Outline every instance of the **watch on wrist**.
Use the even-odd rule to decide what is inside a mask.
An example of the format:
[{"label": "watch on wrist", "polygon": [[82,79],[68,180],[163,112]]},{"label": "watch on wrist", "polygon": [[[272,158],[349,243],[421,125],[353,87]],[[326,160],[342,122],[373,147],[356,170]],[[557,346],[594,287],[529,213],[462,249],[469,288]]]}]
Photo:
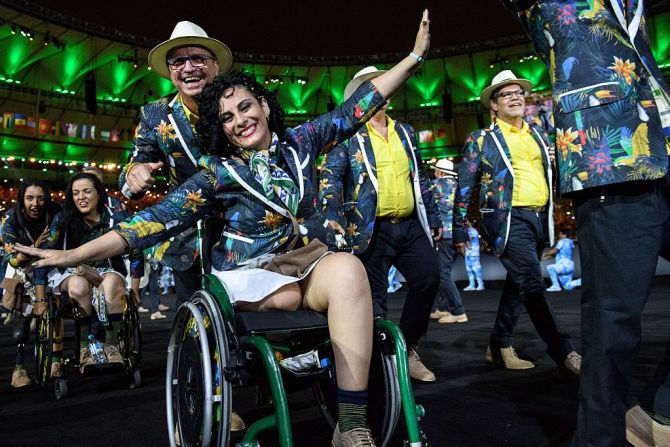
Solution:
[{"label": "watch on wrist", "polygon": [[425,59],[421,56],[413,52],[412,52],[408,55],[410,56],[416,60],[419,64],[423,63]]}]

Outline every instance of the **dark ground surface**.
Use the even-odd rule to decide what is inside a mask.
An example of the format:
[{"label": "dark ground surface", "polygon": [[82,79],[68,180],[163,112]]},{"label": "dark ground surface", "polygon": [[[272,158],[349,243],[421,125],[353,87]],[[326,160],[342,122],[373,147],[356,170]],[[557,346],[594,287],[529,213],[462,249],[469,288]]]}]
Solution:
[{"label": "dark ground surface", "polygon": [[[578,383],[557,381],[554,365],[524,313],[517,329],[515,345],[521,355],[536,362],[536,368],[522,371],[509,371],[485,364],[484,355],[502,283],[491,283],[486,291],[463,293],[469,323],[448,325],[432,322],[420,350],[423,360],[437,374],[438,380],[435,384],[415,384],[416,401],[424,406],[427,414],[421,422],[431,446],[562,446],[568,444],[575,426]],[[167,442],[164,402],[164,366],[168,336],[174,312],[168,312],[169,319],[152,321],[143,314],[144,356],[141,389],[129,390],[126,377],[120,374],[85,378],[71,373],[68,399],[56,401],[51,390],[45,391],[32,387],[16,390],[9,386],[14,357],[9,326],[0,326],[0,446],[125,446],[166,446]],[[630,396],[632,402],[648,378],[652,376],[656,362],[662,353],[670,325],[670,277],[658,277],[645,312],[643,323],[643,344]],[[296,446],[329,446],[331,432],[312,401],[311,393],[301,392],[289,397]],[[563,329],[574,337],[576,345],[580,345],[578,291],[551,294],[550,298]],[[253,407],[254,390],[249,389],[236,393],[235,406],[248,422],[261,413]],[[391,318],[397,321],[405,294],[402,290],[390,296]],[[272,436],[264,436],[260,442],[264,447],[279,445]],[[174,304],[174,296],[169,296],[165,303]],[[28,369],[32,375],[32,358]]]}]

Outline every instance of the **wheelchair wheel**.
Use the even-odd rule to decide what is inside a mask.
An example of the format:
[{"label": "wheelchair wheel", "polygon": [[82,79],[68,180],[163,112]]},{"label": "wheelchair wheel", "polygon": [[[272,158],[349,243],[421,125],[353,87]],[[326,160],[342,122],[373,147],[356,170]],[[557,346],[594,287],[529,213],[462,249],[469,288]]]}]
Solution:
[{"label": "wheelchair wheel", "polygon": [[123,313],[121,327],[118,337],[119,350],[125,361],[131,378],[134,371],[139,370],[142,359],[142,337],[140,321],[136,306],[128,301]]},{"label": "wheelchair wheel", "polygon": [[50,296],[47,300],[47,311],[44,316],[36,317],[35,342],[34,354],[35,360],[35,372],[36,382],[40,387],[44,387],[48,382],[50,378],[53,353],[54,331],[54,321],[53,300]]},{"label": "wheelchair wheel", "polygon": [[[368,384],[368,423],[376,443],[380,447],[391,446],[390,442],[396,430],[401,412],[401,404],[400,391],[397,376],[394,350],[390,334],[384,331],[375,331],[375,339],[373,347]],[[334,429],[337,422],[337,402],[335,372],[330,380],[323,380],[314,385],[313,390],[318,406],[329,425]]]},{"label": "wheelchair wheel", "polygon": [[229,341],[221,313],[215,298],[207,291],[197,291],[191,300],[180,307],[173,325],[168,351],[166,382],[166,399],[168,426],[170,445],[175,446],[175,433],[178,432],[181,446],[216,446],[227,447],[230,439],[231,398],[232,394],[231,384],[225,377],[224,371],[229,362]]}]

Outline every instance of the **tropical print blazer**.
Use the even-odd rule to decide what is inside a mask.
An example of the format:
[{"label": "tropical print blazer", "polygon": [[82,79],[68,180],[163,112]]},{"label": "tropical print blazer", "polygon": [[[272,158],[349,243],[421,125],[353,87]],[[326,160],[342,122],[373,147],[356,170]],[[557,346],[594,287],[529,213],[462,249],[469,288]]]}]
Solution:
[{"label": "tropical print blazer", "polygon": [[447,239],[452,239],[454,201],[457,182],[454,178],[447,177],[433,178],[431,187],[437,207],[437,211],[442,225],[442,238]]},{"label": "tropical print blazer", "polygon": [[[111,230],[113,226],[129,217],[128,211],[122,210],[115,211],[105,206],[99,223],[92,227],[84,227],[85,223],[81,222],[81,227],[76,229],[72,234],[67,231],[65,221],[65,211],[58,213],[51,222],[48,238],[42,247],[48,249],[70,249],[75,248],[101,236]],[[98,268],[111,268],[127,277],[125,264],[122,256],[115,256],[98,261],[86,263],[91,266]],[[133,250],[130,254],[130,277],[141,278],[144,274],[144,256],[141,250]],[[41,281],[46,281],[46,278],[40,278]]]},{"label": "tropical print blazer", "polygon": [[[367,128],[363,127],[355,137],[348,140],[326,155],[321,170],[320,193],[322,204],[327,218],[338,222],[345,230],[345,239],[355,253],[361,253],[366,250],[373,233],[376,214],[378,189],[375,157]],[[394,121],[397,133],[406,152],[410,167],[410,179],[413,185],[416,212],[423,228],[432,244],[431,228],[441,227],[429,181],[425,174],[412,126]]]},{"label": "tropical print blazer", "polygon": [[[114,229],[126,239],[131,248],[145,248],[165,240],[194,225],[199,219],[214,216],[222,220],[222,229],[219,241],[212,247],[211,262],[214,269],[228,270],[244,266],[254,266],[259,257],[272,252],[277,253],[285,250],[296,235],[290,214],[280,199],[270,200],[246,163],[242,159],[211,156],[202,156],[199,165],[204,168],[172,192],[161,202],[136,214],[133,218],[117,225]],[[274,154],[278,166],[290,176],[299,189],[300,199],[295,217],[299,225],[299,236],[304,244],[315,238],[323,241],[331,247],[336,247],[335,235],[317,205],[316,159],[320,152],[327,151],[356,132],[386,102],[368,80],[351,97],[335,110],[292,129],[287,129]]]},{"label": "tropical print blazer", "polygon": [[[194,133],[177,93],[147,104],[141,108],[139,125],[136,130],[132,153],[129,162],[124,168],[119,177],[119,188],[126,197],[135,200],[140,199],[145,193],[132,194],[126,182],[127,173],[138,163],[156,162],[160,161],[164,162],[163,173],[168,182],[169,189],[173,189],[184,182],[197,172],[201,151],[193,144]],[[196,231],[192,230],[181,234],[161,245],[157,251],[157,259],[175,270],[181,271],[189,269],[198,257],[196,238]]]},{"label": "tropical print blazer", "polygon": [[[474,202],[478,204],[481,215],[481,234],[499,257],[504,251],[509,233],[514,182],[514,172],[510,151],[499,125],[494,121],[489,128],[479,130],[468,135],[465,142],[462,160],[458,169],[458,186],[455,194],[453,239],[455,243],[465,243],[468,239],[468,227],[466,221],[470,204]],[[549,140],[546,131],[536,125],[529,125],[529,132],[537,143],[542,156],[549,193],[548,222],[548,231],[551,245],[553,245],[553,215],[552,186],[552,173],[549,155]],[[472,197],[478,186],[479,198]]]},{"label": "tropical print blazer", "polygon": [[519,19],[531,38],[538,53],[548,66],[553,91],[557,157],[560,174],[560,191],[565,194],[583,189],[629,181],[658,179],[664,175],[668,166],[666,144],[656,99],[652,91],[654,80],[660,87],[658,96],[667,95],[668,90],[650,49],[642,2],[637,0],[590,0],[586,1],[562,0],[502,0],[506,5],[516,11]]}]

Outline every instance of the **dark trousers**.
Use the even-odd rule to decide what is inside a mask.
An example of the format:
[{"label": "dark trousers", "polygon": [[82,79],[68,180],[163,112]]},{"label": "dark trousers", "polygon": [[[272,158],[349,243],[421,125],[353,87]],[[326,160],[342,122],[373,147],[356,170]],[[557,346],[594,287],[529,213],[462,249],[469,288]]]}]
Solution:
[{"label": "dark trousers", "polygon": [[456,258],[457,253],[453,243],[452,239],[441,239],[437,244],[437,251],[439,262],[439,275],[440,279],[437,297],[437,309],[449,311],[453,315],[461,315],[465,314],[462,298],[457,288],[451,275],[452,268]]},{"label": "dark trousers", "polygon": [[201,271],[199,257],[188,270],[182,271],[172,270],[175,282],[176,300],[176,306],[178,307],[182,304],[190,300],[193,294],[197,291],[201,289],[201,277],[200,279]]},{"label": "dark trousers", "polygon": [[491,348],[512,347],[513,332],[524,306],[538,334],[547,345],[547,352],[556,363],[561,365],[567,354],[575,349],[570,336],[561,332],[551,306],[544,294],[545,284],[542,276],[540,260],[547,236],[547,214],[513,208],[511,212],[510,230],[505,250],[499,260],[508,271],[490,341]]},{"label": "dark trousers", "polygon": [[141,292],[141,301],[145,302],[145,294],[148,288],[150,296],[150,303],[148,307],[151,313],[156,313],[159,309],[158,307],[160,303],[159,279],[161,270],[152,267],[154,266],[150,267],[149,278],[147,286]]},{"label": "dark trousers", "polygon": [[375,316],[387,316],[387,300],[388,272],[391,265],[395,265],[404,277],[409,288],[399,324],[409,347],[417,346],[420,338],[426,333],[433,304],[439,283],[439,274],[435,253],[426,234],[415,216],[393,223],[387,219],[378,219],[375,225],[372,239],[366,251],[359,256],[365,267],[370,282]]},{"label": "dark trousers", "polygon": [[[663,227],[668,215],[668,206],[657,182],[629,182],[625,184],[585,191],[574,196],[573,202],[577,218],[582,275],[582,342],[583,358],[581,370],[577,430],[573,446],[614,446],[625,445],[625,412],[628,406],[626,400],[640,343],[640,316],[649,294],[655,271],[663,233]],[[666,406],[661,412],[670,415]]]}]

